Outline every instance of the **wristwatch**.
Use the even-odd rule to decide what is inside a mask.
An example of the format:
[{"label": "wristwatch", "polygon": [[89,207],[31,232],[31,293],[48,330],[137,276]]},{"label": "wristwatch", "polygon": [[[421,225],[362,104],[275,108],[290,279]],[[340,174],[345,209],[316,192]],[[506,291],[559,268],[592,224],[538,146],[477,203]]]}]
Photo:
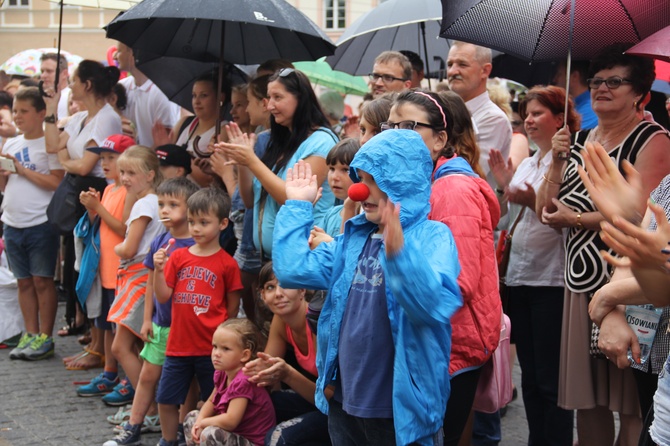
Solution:
[{"label": "wristwatch", "polygon": [[50,115],[46,116],[44,120],[45,123],[54,124],[56,124],[57,118],[54,113]]}]

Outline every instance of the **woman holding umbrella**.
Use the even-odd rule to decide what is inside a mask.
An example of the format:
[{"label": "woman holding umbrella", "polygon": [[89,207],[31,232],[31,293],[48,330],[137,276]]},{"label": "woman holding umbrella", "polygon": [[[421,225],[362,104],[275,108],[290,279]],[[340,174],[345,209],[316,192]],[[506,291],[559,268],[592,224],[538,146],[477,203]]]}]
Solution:
[{"label": "woman holding umbrella", "polygon": [[593,129],[577,133],[571,138],[568,129],[561,129],[552,139],[552,161],[537,194],[536,211],[541,221],[555,229],[567,229],[566,250],[566,289],[563,313],[558,405],[564,409],[577,409],[577,428],[580,445],[614,444],[614,426],[611,411],[619,411],[621,422],[620,445],[635,444],[639,435],[640,417],[636,386],[630,371],[617,369],[615,365],[603,359],[592,357],[589,352],[591,329],[587,306],[591,295],[609,280],[610,272],[605,261],[600,257],[599,250],[608,249],[601,239],[599,233],[602,216],[597,210],[577,173],[577,166],[583,166],[584,148],[587,142],[599,142],[616,162],[620,170],[624,160],[633,164],[641,174],[645,195],[649,194],[670,170],[670,142],[664,129],[656,124],[643,120],[640,103],[649,90],[654,79],[654,66],[651,60],[623,54],[624,46],[616,45],[604,49],[591,63],[588,82],[593,110],[598,117],[599,125]]}]

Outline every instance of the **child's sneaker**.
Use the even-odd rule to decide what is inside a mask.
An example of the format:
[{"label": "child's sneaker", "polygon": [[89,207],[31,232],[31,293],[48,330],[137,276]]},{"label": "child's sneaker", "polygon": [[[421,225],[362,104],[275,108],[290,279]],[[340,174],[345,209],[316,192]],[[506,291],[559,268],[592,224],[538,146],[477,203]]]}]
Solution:
[{"label": "child's sneaker", "polygon": [[126,423],[123,430],[116,435],[113,439],[104,443],[103,446],[135,445],[141,445],[141,425],[133,425]]},{"label": "child's sneaker", "polygon": [[102,401],[106,404],[112,406],[122,406],[126,404],[132,403],[134,396],[135,392],[132,386],[127,378],[124,378],[113,390],[111,393],[109,393],[102,398]]},{"label": "child's sneaker", "polygon": [[53,338],[45,334],[40,334],[34,338],[29,347],[23,351],[23,359],[31,361],[45,359],[54,356],[55,349],[55,345],[53,341]]},{"label": "child's sneaker", "polygon": [[9,358],[13,360],[18,359],[24,359],[24,350],[28,349],[33,341],[37,336],[29,333],[24,333],[20,339],[18,345],[9,353]]},{"label": "child's sneaker", "polygon": [[161,438],[157,444],[156,446],[178,446],[178,441],[168,441],[163,438]]},{"label": "child's sneaker", "polygon": [[76,392],[80,396],[85,397],[89,397],[105,395],[113,391],[116,385],[118,385],[119,381],[118,377],[114,380],[110,380],[105,377],[103,372],[101,374],[92,379],[90,383],[85,385],[78,387]]},{"label": "child's sneaker", "polygon": [[[160,421],[159,415],[158,414],[151,416],[145,416],[141,429],[141,433],[146,433],[150,432],[152,433],[161,432]],[[124,421],[119,425],[115,426],[113,430],[115,433],[119,433],[123,431],[129,423],[129,421]]]}]

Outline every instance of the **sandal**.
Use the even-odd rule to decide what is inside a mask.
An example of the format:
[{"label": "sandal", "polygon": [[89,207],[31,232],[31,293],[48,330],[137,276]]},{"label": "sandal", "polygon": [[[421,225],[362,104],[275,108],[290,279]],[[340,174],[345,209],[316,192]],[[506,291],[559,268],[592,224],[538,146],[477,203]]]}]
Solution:
[{"label": "sandal", "polygon": [[78,343],[85,346],[91,343],[92,340],[90,331],[88,331],[77,339]]},{"label": "sandal", "polygon": [[71,356],[65,357],[62,359],[63,363],[67,366],[70,363],[78,359],[79,358],[88,354],[88,353],[85,348],[84,350],[76,354]]},{"label": "sandal", "polygon": [[[96,352],[92,350],[86,349],[83,354],[79,355],[76,359],[70,362],[66,366],[66,370],[87,370],[95,368],[102,368],[105,363],[105,358],[103,354]],[[88,357],[96,358],[93,363],[86,363],[82,362]]]},{"label": "sandal", "polygon": [[58,336],[62,337],[76,335],[81,335],[85,333],[88,329],[87,323],[83,323],[76,327],[73,322],[72,324],[64,326],[57,332]]}]

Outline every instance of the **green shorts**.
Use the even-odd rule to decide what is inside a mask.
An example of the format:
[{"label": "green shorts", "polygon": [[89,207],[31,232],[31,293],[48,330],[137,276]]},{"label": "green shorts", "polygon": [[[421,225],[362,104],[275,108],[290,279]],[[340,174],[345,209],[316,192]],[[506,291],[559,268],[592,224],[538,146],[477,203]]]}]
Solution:
[{"label": "green shorts", "polygon": [[163,327],[159,326],[155,323],[152,323],[153,331],[153,338],[151,338],[149,342],[145,343],[144,347],[140,353],[140,357],[149,363],[160,366],[164,365],[167,341],[170,330],[170,327]]}]

